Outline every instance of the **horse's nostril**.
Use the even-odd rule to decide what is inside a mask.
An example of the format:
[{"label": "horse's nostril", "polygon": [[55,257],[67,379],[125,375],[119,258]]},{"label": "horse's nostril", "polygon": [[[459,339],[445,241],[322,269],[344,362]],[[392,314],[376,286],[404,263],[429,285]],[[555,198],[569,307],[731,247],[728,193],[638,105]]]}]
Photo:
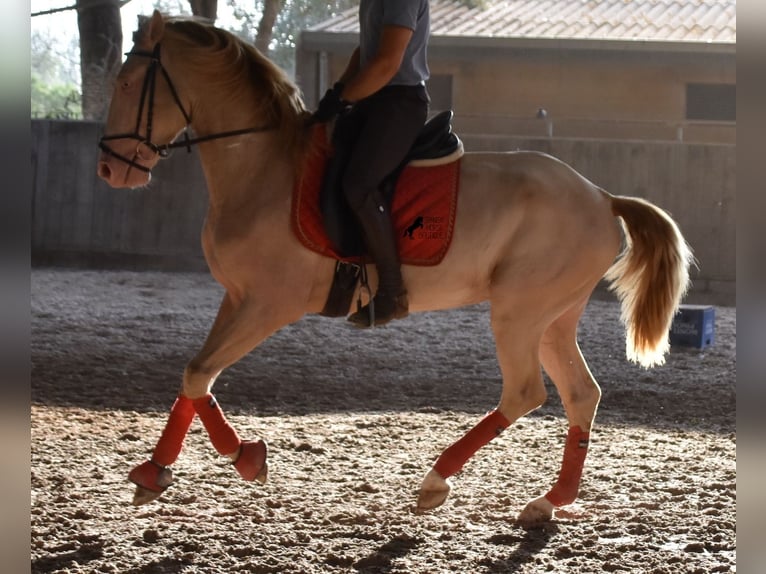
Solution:
[{"label": "horse's nostril", "polygon": [[104,161],[100,161],[98,164],[97,175],[103,179],[108,181],[111,176],[111,170],[108,164]]}]

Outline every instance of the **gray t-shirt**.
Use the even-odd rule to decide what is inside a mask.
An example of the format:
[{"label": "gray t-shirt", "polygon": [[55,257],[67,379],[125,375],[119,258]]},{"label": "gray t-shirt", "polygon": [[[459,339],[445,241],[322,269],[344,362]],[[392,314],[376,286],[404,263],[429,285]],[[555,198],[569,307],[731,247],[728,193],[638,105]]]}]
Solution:
[{"label": "gray t-shirt", "polygon": [[362,67],[377,53],[381,31],[384,25],[402,26],[414,31],[413,35],[406,49],[401,66],[388,85],[413,85],[424,84],[430,75],[427,63],[427,44],[430,32],[429,0],[361,0],[359,8],[360,36],[360,63]]}]

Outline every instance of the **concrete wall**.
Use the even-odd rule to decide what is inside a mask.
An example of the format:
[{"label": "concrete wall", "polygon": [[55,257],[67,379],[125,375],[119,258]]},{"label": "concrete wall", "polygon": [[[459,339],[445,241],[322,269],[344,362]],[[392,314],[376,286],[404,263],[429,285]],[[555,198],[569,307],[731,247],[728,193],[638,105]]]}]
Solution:
[{"label": "concrete wall", "polygon": [[432,74],[447,74],[453,77],[454,108],[462,113],[504,114],[533,117],[539,107],[545,108],[551,117],[592,118],[602,120],[623,119],[653,121],[676,121],[685,119],[686,105],[686,85],[690,83],[713,84],[736,84],[735,56],[650,53],[633,53],[582,51],[505,50],[477,60],[453,57],[437,58],[429,53]]},{"label": "concrete wall", "polygon": [[[204,269],[199,237],[207,203],[204,181],[196,154],[181,150],[155,168],[151,184],[143,190],[113,190],[95,176],[101,126],[95,123],[40,120],[32,120],[32,157],[34,172],[32,239],[33,262],[37,264],[70,264],[143,268]],[[467,151],[532,149],[547,152],[567,162],[598,185],[615,194],[644,197],[672,213],[693,248],[700,267],[694,271],[694,298],[709,303],[734,304],[735,291],[735,205],[736,201],[735,146],[719,145],[547,138],[463,136]]]},{"label": "concrete wall", "polygon": [[152,180],[146,188],[132,190],[112,189],[96,176],[98,141],[103,130],[100,123],[45,120],[32,120],[32,139],[33,187],[32,202],[32,248],[33,264],[77,264],[144,268],[148,267],[176,269],[206,269],[201,250],[200,232],[207,206],[207,193],[196,151],[176,150],[170,159],[161,162],[154,170]]},{"label": "concrete wall", "polygon": [[[546,109],[555,134],[564,137],[582,137],[676,141],[680,135],[687,142],[736,143],[736,122],[686,120],[686,84],[736,84],[736,56],[735,52],[686,52],[669,48],[649,50],[643,44],[635,49],[579,49],[559,47],[552,43],[548,48],[518,45],[501,38],[464,38],[432,37],[429,46],[429,66],[432,77],[446,78],[451,89],[451,105],[456,114],[456,124],[463,134],[530,134],[529,123],[540,108]],[[339,34],[322,34],[303,31],[296,60],[298,79],[310,106],[316,105],[318,98],[342,73],[356,41],[354,36]],[[445,99],[433,93],[437,102]]]}]

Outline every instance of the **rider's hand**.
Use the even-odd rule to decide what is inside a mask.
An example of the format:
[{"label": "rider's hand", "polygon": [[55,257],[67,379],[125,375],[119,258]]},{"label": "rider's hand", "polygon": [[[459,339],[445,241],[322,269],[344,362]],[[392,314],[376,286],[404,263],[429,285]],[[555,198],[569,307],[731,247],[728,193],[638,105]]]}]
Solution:
[{"label": "rider's hand", "polygon": [[341,99],[341,94],[344,86],[338,82],[332,88],[328,90],[320,101],[317,109],[312,116],[314,120],[320,122],[325,122],[329,121],[348,107],[350,103]]}]

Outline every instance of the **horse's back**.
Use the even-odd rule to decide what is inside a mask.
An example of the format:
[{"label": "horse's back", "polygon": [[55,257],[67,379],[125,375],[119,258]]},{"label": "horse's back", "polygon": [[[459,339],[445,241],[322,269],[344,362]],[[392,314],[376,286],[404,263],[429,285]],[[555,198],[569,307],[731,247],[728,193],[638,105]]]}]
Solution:
[{"label": "horse's back", "polygon": [[508,208],[515,211],[533,206],[537,209],[549,207],[553,211],[578,212],[593,212],[609,204],[609,196],[567,164],[548,154],[534,151],[468,153],[462,158],[461,172],[461,187],[469,191],[470,197],[479,194],[487,196],[485,201],[497,208]]},{"label": "horse's back", "polygon": [[459,195],[454,236],[450,250],[438,270],[426,271],[424,275],[436,275],[453,286],[466,281],[465,294],[472,293],[471,302],[495,297],[498,292],[512,293],[519,302],[528,297],[568,298],[567,292],[589,291],[604,274],[618,253],[621,243],[619,222],[612,214],[610,196],[566,164],[544,153],[520,151],[503,153],[468,153],[462,158]]}]

